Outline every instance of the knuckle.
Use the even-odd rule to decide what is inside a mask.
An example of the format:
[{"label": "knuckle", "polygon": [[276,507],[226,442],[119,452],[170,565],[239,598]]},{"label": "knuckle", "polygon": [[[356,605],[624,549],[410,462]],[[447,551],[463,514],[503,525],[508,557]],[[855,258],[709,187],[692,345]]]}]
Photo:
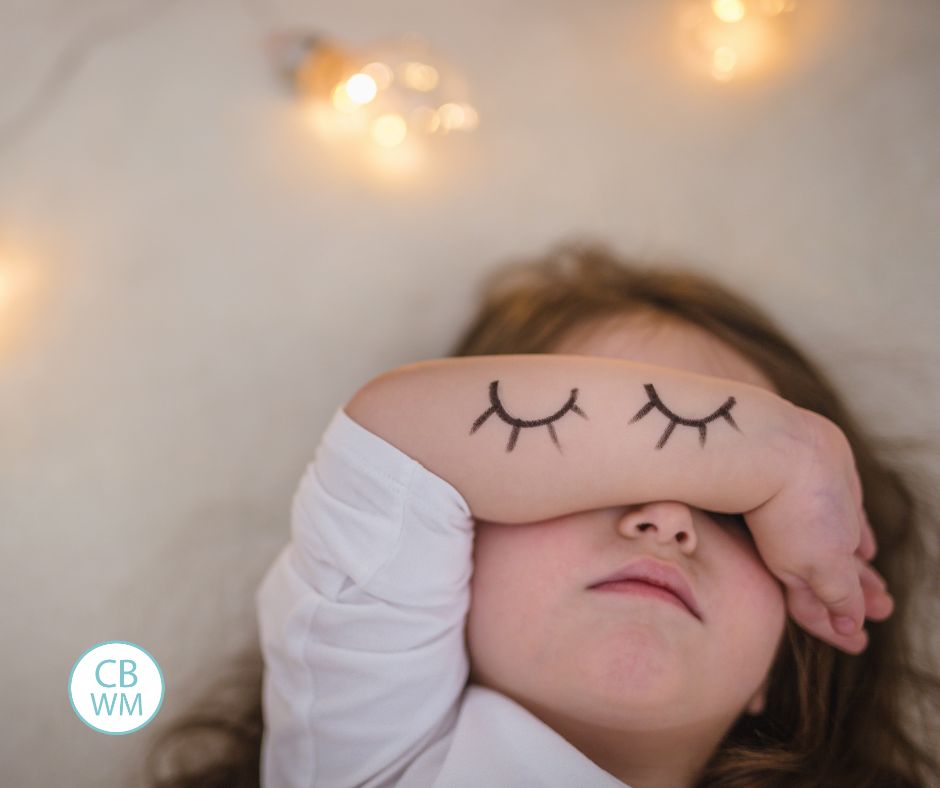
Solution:
[{"label": "knuckle", "polygon": [[828,605],[841,608],[850,604],[854,597],[852,588],[848,584],[835,580],[819,585],[818,592]]},{"label": "knuckle", "polygon": [[855,597],[856,587],[845,573],[834,573],[834,566],[823,567],[815,566],[809,569],[805,575],[819,597],[824,601],[827,606],[842,607],[849,605]]}]

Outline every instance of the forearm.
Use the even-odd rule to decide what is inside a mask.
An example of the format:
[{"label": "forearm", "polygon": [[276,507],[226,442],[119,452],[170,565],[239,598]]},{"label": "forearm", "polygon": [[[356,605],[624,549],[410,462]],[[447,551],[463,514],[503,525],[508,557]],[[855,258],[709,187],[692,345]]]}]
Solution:
[{"label": "forearm", "polygon": [[[456,487],[477,519],[508,523],[549,519],[578,511],[656,500],[678,500],[709,511],[746,512],[764,503],[782,487],[798,427],[797,408],[774,393],[754,385],[660,366],[603,357],[549,354],[456,357],[428,360],[395,368],[372,379],[345,404],[346,414]],[[676,422],[675,416],[697,423]]]}]

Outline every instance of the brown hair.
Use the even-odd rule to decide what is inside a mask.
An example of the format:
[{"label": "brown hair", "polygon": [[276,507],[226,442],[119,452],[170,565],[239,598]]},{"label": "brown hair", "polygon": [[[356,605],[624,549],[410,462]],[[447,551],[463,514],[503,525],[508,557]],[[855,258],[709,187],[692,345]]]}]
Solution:
[{"label": "brown hair", "polygon": [[[940,785],[940,762],[930,748],[939,739],[940,678],[928,650],[917,657],[915,602],[926,605],[938,556],[936,544],[927,539],[927,528],[938,529],[937,502],[928,494],[935,486],[912,461],[912,451],[932,447],[916,440],[893,440],[866,432],[819,368],[757,307],[712,278],[689,269],[629,262],[599,243],[567,241],[538,258],[512,261],[492,272],[481,284],[479,309],[454,346],[451,356],[553,352],[562,340],[604,318],[642,311],[699,326],[733,347],[766,375],[783,398],[826,417],[841,428],[851,444],[864,491],[865,506],[880,549],[871,564],[885,577],[896,606],[890,619],[867,623],[870,645],[859,655],[849,655],[813,637],[788,618],[785,639],[771,670],[765,710],[760,716],[742,715],[716,750],[696,786],[742,788],[756,786],[855,788],[925,788]],[[186,771],[177,756],[175,774],[159,780],[150,772],[154,788],[227,785],[257,786],[261,723],[260,669],[244,687],[243,703],[213,717],[185,719],[159,739],[147,762],[154,766],[159,755],[177,753],[200,730],[228,743],[212,763]]]}]

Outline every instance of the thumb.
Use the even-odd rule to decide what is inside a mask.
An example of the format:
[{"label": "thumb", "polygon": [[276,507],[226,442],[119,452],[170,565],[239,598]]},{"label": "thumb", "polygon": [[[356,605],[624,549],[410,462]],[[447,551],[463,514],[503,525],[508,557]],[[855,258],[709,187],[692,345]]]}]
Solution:
[{"label": "thumb", "polygon": [[863,626],[865,615],[865,603],[854,555],[827,560],[826,565],[807,567],[803,577],[785,572],[784,582],[799,588],[809,588],[828,611],[834,630],[842,634],[851,634]]}]

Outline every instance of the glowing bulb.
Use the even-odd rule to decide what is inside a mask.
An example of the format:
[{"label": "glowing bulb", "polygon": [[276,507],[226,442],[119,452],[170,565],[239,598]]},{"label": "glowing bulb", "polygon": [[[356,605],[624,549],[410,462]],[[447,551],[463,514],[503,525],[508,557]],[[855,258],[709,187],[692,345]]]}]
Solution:
[{"label": "glowing bulb", "polygon": [[378,89],[383,90],[389,87],[393,79],[393,71],[387,64],[380,62],[372,62],[360,69],[360,72],[369,76],[373,79]]},{"label": "glowing bulb", "polygon": [[352,102],[361,105],[368,104],[375,96],[377,92],[377,86],[375,81],[370,75],[360,72],[350,77],[345,84],[345,90]]},{"label": "glowing bulb", "polygon": [[438,111],[441,121],[442,128],[446,131],[462,127],[465,117],[465,112],[463,108],[460,104],[449,102],[439,107]]},{"label": "glowing bulb", "polygon": [[787,4],[786,0],[761,0],[761,10],[769,16],[774,16],[787,10]]},{"label": "glowing bulb", "polygon": [[0,269],[0,309],[5,309],[9,303],[13,301],[13,290],[12,277],[9,272]]},{"label": "glowing bulb", "polygon": [[712,58],[712,73],[716,78],[726,80],[730,78],[737,63],[737,54],[734,49],[728,46],[720,46],[714,50]]},{"label": "glowing bulb", "polygon": [[402,75],[402,81],[409,87],[417,91],[424,92],[428,92],[434,89],[438,83],[438,72],[434,67],[420,62],[407,62],[401,65]]},{"label": "glowing bulb", "polygon": [[28,329],[30,320],[35,316],[36,299],[45,287],[36,262],[7,247],[0,238],[0,355],[5,355],[7,349],[15,347],[14,342]]},{"label": "glowing bulb", "polygon": [[479,119],[476,109],[466,102],[466,81],[458,71],[418,36],[403,36],[375,42],[366,49],[355,51],[317,36],[298,34],[285,38],[276,55],[282,71],[309,105],[304,117],[318,135],[337,144],[352,143],[346,148],[351,152],[364,145],[357,155],[376,156],[383,161],[398,160],[403,155],[412,156],[429,141],[427,137],[454,129],[469,130],[477,126]]},{"label": "glowing bulb", "polygon": [[479,116],[474,107],[467,103],[461,103],[460,106],[463,111],[463,119],[461,127],[466,130],[471,130],[477,127],[479,122]]},{"label": "glowing bulb", "polygon": [[371,134],[374,141],[384,147],[395,147],[403,141],[407,132],[407,124],[400,114],[390,113],[379,116],[373,122],[371,128]]},{"label": "glowing bulb", "polygon": [[746,10],[743,0],[712,0],[712,10],[717,18],[724,22],[732,23],[737,22],[744,18]]},{"label": "glowing bulb", "polygon": [[793,43],[794,18],[787,13],[799,3],[795,0],[697,0],[686,0],[678,20],[677,29],[690,65],[697,71],[703,71],[712,79],[727,82],[733,80],[746,80],[765,75],[774,67],[782,63]]},{"label": "glowing bulb", "polygon": [[337,110],[347,113],[353,112],[359,108],[359,104],[355,103],[346,89],[346,82],[341,82],[334,87],[331,94],[331,100],[333,105]]}]

